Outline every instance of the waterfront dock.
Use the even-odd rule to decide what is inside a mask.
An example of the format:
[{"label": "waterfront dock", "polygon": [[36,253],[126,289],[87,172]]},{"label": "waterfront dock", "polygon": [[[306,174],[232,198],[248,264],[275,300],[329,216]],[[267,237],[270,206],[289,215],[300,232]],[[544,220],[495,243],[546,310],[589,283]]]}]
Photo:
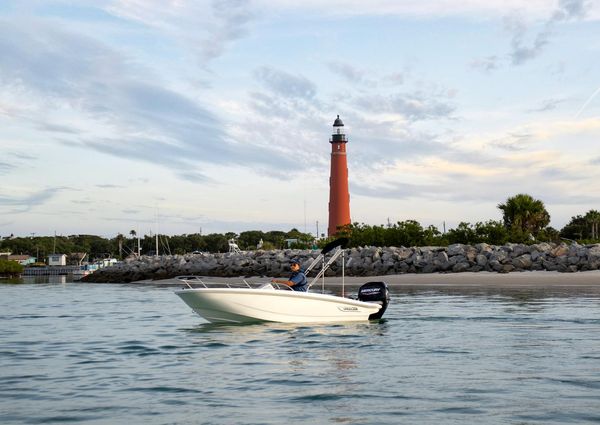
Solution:
[{"label": "waterfront dock", "polygon": [[25,267],[22,274],[24,276],[42,276],[63,275],[67,275],[75,273],[80,271],[81,267],[79,266],[47,266],[45,267]]}]

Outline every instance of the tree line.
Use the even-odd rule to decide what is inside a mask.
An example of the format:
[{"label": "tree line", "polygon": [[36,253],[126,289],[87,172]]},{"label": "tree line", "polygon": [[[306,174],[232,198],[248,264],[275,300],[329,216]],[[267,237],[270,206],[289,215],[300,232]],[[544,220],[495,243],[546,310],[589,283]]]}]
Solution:
[{"label": "tree line", "polygon": [[[584,214],[572,217],[571,221],[559,231],[549,226],[550,216],[543,202],[525,194],[518,194],[497,205],[502,215],[502,220],[491,220],[473,223],[463,222],[444,233],[434,226],[423,227],[417,220],[408,220],[386,225],[369,225],[362,223],[353,223],[338,229],[338,236],[350,236],[350,247],[363,246],[444,246],[455,243],[473,244],[482,242],[499,246],[508,242],[525,243],[558,241],[566,239],[586,243],[600,242],[600,211],[591,210]],[[330,239],[316,241],[313,235],[293,229],[287,232],[251,230],[238,233],[188,234],[169,236],[159,235],[159,254],[182,254],[196,252],[227,252],[229,248],[228,240],[234,239],[241,250],[322,247]],[[119,234],[112,239],[93,235],[79,235],[48,237],[26,237],[6,238],[0,242],[0,252],[10,251],[14,254],[28,254],[37,257],[39,262],[52,253],[86,252],[91,260],[111,257],[124,258],[138,252],[138,236],[132,229],[128,234]],[[145,235],[139,238],[142,255],[154,255],[156,250],[155,236]]]},{"label": "tree line", "polygon": [[[121,233],[113,238],[106,238],[95,235],[84,235],[29,237],[16,237],[4,238],[0,243],[0,252],[10,252],[14,254],[24,254],[36,257],[42,263],[50,254],[87,253],[86,261],[112,257],[121,259],[138,253],[138,238],[136,232],[132,230],[126,235]],[[198,234],[187,234],[170,236],[166,235],[158,235],[158,254],[183,254],[197,252],[227,252],[229,248],[229,240],[233,239],[241,250],[251,250],[261,248],[265,250],[289,248],[301,248],[312,247],[315,236],[293,229],[287,232],[281,231],[270,231],[266,232],[255,230],[242,232],[238,234],[231,232],[223,234],[216,233],[204,235]],[[142,255],[156,255],[156,237],[152,235],[145,235],[139,238],[139,250]]]},{"label": "tree line", "polygon": [[374,226],[359,223],[355,223],[340,229],[340,233],[351,237],[352,246],[370,245],[377,246],[445,246],[456,243],[468,244],[485,243],[496,245],[511,243],[559,242],[563,240],[574,241],[581,243],[600,243],[600,212],[592,209],[583,215],[574,216],[560,231],[549,226],[550,216],[543,202],[527,194],[518,194],[497,205],[502,214],[502,220],[490,220],[473,224],[466,222],[459,223],[456,227],[443,234],[436,226],[422,227],[417,221],[409,220],[386,225]]}]

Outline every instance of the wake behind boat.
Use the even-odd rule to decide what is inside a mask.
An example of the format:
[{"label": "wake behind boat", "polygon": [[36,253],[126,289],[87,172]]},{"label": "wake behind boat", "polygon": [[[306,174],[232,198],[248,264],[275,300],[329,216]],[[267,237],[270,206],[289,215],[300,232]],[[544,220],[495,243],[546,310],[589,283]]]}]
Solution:
[{"label": "wake behind boat", "polygon": [[[205,282],[194,276],[187,277],[183,276],[178,278],[188,287],[174,292],[195,312],[212,323],[244,323],[263,322],[304,323],[359,321],[378,319],[382,317],[389,302],[389,292],[385,282],[369,282],[359,288],[357,299],[314,292],[297,292],[288,287],[269,283],[253,286],[245,281],[238,285],[211,283]],[[345,237],[329,243],[306,270],[306,275],[321,261],[322,268],[309,286],[313,285],[320,278],[324,278],[325,271],[341,254],[342,258],[342,283],[344,276],[344,248],[348,241]],[[335,249],[335,251],[326,264],[325,255]],[[324,279],[322,289],[324,293]]]}]

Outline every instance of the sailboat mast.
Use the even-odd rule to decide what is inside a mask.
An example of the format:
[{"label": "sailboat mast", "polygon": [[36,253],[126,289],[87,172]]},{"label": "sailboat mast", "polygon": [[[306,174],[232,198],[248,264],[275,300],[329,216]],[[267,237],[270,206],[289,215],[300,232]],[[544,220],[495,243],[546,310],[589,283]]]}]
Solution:
[{"label": "sailboat mast", "polygon": [[155,242],[155,256],[158,257],[159,255],[159,232],[159,228],[158,209],[157,207],[156,214],[156,229],[157,229],[156,233]]}]

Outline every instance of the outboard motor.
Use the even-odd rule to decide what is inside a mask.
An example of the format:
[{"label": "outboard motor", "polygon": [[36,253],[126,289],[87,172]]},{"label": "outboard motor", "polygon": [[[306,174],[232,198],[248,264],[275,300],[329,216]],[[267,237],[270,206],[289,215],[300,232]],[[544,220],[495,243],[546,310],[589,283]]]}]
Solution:
[{"label": "outboard motor", "polygon": [[370,315],[368,320],[380,319],[383,315],[390,301],[390,297],[388,287],[385,282],[368,282],[360,287],[358,291],[358,300],[366,302],[376,302],[382,305],[381,309],[376,313]]}]

